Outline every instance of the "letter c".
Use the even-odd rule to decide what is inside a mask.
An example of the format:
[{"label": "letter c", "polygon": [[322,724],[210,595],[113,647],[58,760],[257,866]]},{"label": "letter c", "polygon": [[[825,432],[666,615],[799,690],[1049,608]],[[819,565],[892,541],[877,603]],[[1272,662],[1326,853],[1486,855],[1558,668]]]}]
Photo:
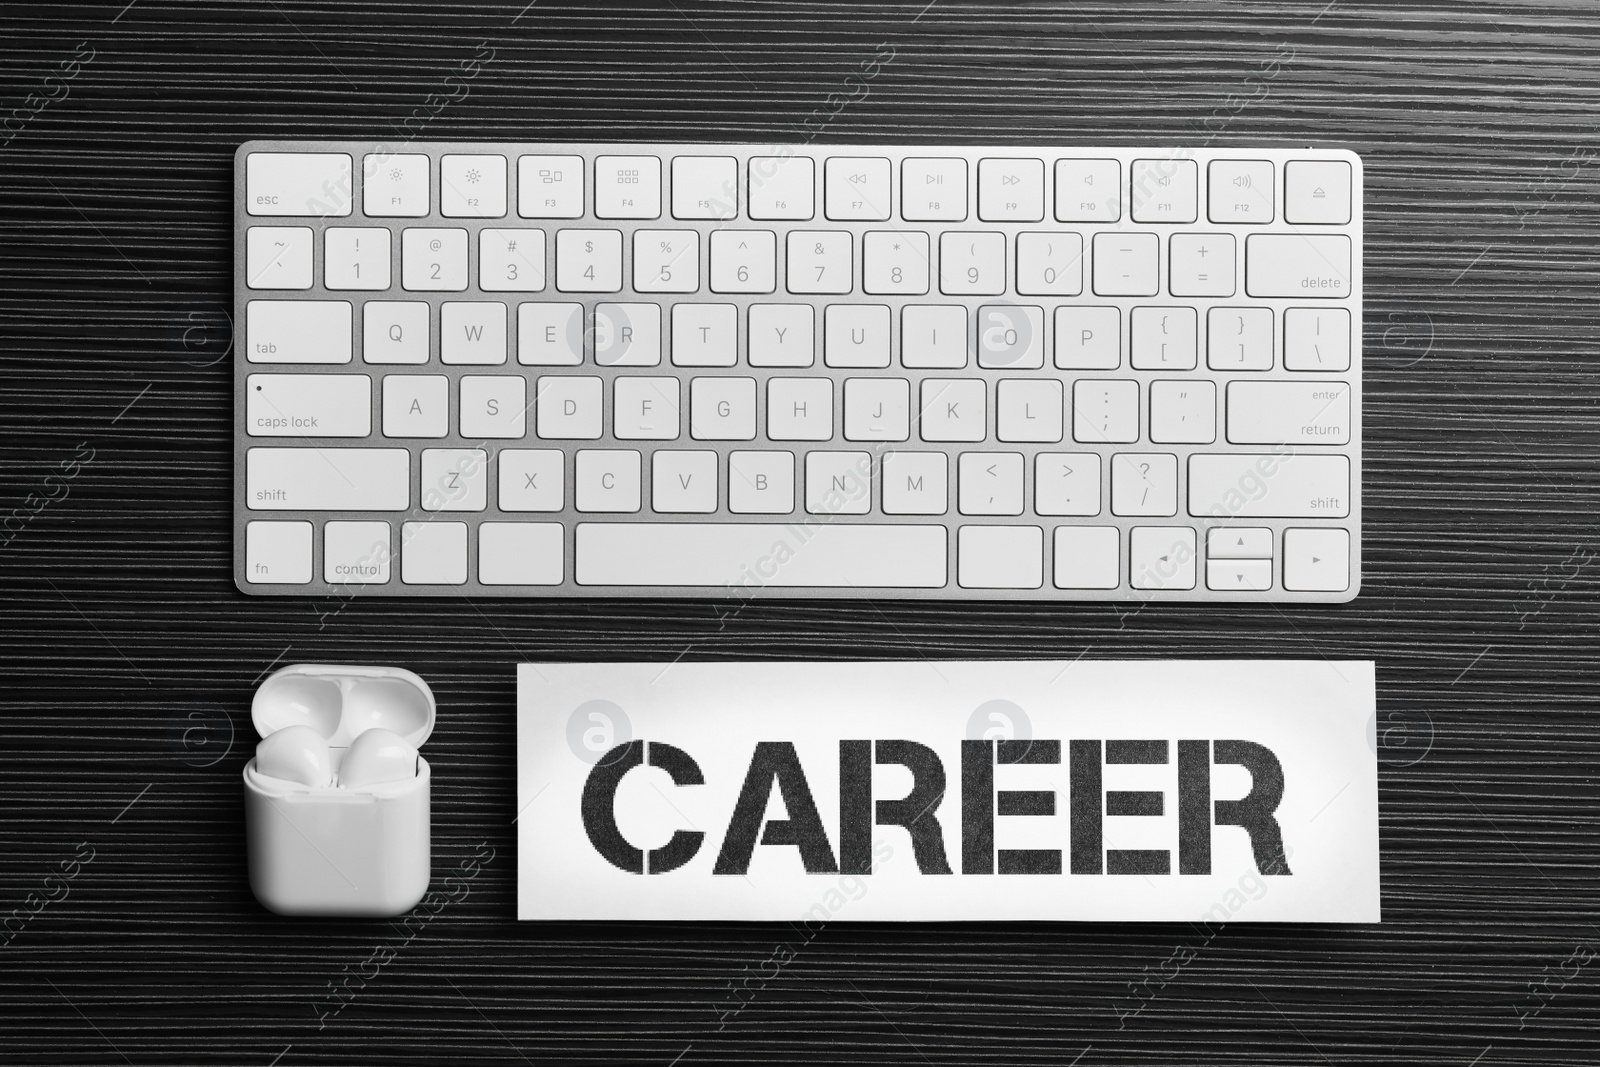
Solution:
[{"label": "letter c", "polygon": [[686,864],[700,850],[705,834],[700,831],[677,830],[664,847],[646,852],[631,845],[617,826],[614,808],[615,795],[622,779],[630,770],[645,763],[666,771],[676,786],[704,785],[704,777],[696,762],[684,751],[666,743],[650,742],[646,753],[646,741],[635,740],[614,748],[601,757],[588,776],[582,793],[581,810],[585,831],[595,849],[610,863],[626,872],[655,874],[669,872]]}]

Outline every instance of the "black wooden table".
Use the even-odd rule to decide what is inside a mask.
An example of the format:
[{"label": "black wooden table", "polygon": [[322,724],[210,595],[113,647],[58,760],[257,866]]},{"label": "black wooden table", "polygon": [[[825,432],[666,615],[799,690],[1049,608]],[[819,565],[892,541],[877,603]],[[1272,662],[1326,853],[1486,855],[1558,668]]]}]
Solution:
[{"label": "black wooden table", "polygon": [[[0,17],[0,581],[0,915],[0,1058],[23,1063],[240,1064],[825,1060],[838,1062],[1505,1065],[1600,1061],[1600,935],[1595,626],[1600,369],[1600,9],[1594,2],[1046,2],[501,4],[111,2],[97,6],[8,3]],[[1344,608],[1057,607],[759,602],[734,615],[713,602],[357,601],[348,605],[242,597],[230,581],[230,160],[237,143],[254,137],[391,137],[401,129],[425,139],[908,141],[1199,144],[1297,143],[1349,147],[1367,160],[1366,565],[1364,595]],[[1378,661],[1384,917],[1382,926],[832,925],[802,944],[789,926],[515,923],[513,664],[539,658],[1080,656],[1372,657]],[[253,686],[272,665],[301,660],[405,663],[433,682],[442,710],[432,741],[436,871],[478,858],[477,873],[423,922],[292,921],[263,913],[245,885],[240,770],[256,741],[246,713]]]}]

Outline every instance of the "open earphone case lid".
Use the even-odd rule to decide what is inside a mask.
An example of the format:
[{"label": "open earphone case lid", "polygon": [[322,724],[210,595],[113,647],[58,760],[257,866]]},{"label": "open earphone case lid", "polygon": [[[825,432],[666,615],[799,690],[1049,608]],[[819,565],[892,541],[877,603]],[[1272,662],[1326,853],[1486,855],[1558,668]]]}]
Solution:
[{"label": "open earphone case lid", "polygon": [[277,670],[258,687],[252,703],[251,719],[261,738],[291,725],[309,725],[328,740],[330,748],[347,748],[358,734],[376,727],[388,729],[419,749],[430,735],[436,719],[436,701],[427,683],[415,673],[400,668],[338,665],[296,664]]}]

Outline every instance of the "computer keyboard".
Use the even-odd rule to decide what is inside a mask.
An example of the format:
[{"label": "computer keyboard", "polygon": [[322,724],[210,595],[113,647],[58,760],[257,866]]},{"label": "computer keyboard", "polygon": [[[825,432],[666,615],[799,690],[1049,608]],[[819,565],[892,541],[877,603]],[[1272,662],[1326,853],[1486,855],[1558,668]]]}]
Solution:
[{"label": "computer keyboard", "polygon": [[1316,149],[305,142],[256,141],[241,146],[235,160],[235,580],[243,592],[268,595],[751,596],[1250,602],[1346,602],[1359,590],[1363,170],[1353,152]]}]

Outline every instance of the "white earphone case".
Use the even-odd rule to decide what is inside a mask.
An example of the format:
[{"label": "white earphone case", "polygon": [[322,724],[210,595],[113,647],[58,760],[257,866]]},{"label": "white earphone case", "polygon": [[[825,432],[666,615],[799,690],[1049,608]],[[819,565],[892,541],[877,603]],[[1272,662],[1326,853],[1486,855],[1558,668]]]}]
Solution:
[{"label": "white earphone case", "polygon": [[[261,905],[279,914],[377,917],[404,914],[421,901],[430,881],[430,769],[419,756],[416,777],[354,789],[297,785],[257,773],[254,757],[243,771],[250,886]],[[362,732],[377,727],[389,729],[418,749],[432,732],[437,703],[424,679],[400,668],[300,664],[278,670],[257,688],[251,718],[261,738],[292,725],[307,724],[328,740],[335,776],[350,744]]]}]

